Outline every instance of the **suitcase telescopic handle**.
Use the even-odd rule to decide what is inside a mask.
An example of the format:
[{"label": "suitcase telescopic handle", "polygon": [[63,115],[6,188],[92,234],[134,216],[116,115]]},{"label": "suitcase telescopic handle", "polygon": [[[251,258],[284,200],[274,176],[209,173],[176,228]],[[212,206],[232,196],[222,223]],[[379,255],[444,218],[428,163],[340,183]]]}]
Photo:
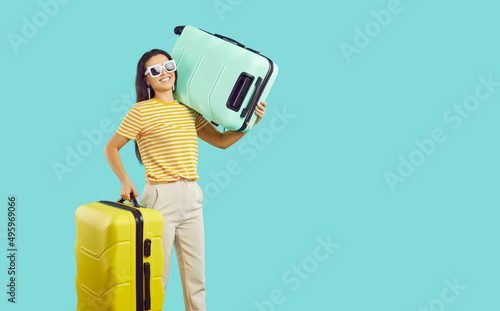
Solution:
[{"label": "suitcase telescopic handle", "polygon": [[255,53],[260,55],[260,52],[257,51],[248,47],[247,47],[239,42],[233,39],[226,36],[225,36],[218,34],[214,34],[214,36],[215,36],[222,39],[234,44],[240,47]]},{"label": "suitcase telescopic handle", "polygon": [[218,34],[213,34],[217,37],[232,43],[246,49],[247,47],[244,45],[233,39],[226,36],[225,36]]},{"label": "suitcase telescopic handle", "polygon": [[[140,207],[139,203],[137,201],[132,193],[131,192],[130,196],[133,206],[137,208],[138,207]],[[123,203],[125,200],[124,198],[120,198],[118,201],[119,203]]]}]

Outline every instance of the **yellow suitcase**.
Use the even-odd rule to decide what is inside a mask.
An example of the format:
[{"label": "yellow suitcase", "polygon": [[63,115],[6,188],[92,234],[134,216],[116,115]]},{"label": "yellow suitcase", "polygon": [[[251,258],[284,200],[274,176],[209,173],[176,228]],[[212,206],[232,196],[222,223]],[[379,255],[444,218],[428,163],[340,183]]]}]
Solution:
[{"label": "yellow suitcase", "polygon": [[76,287],[78,302],[76,311],[105,311],[144,311],[148,310],[159,311],[163,309],[164,292],[162,280],[164,257],[162,242],[163,219],[160,212],[150,209],[141,207],[134,201],[135,207],[129,204],[120,202],[101,201],[80,206],[75,213],[77,235],[75,249],[77,270],[76,279]]}]

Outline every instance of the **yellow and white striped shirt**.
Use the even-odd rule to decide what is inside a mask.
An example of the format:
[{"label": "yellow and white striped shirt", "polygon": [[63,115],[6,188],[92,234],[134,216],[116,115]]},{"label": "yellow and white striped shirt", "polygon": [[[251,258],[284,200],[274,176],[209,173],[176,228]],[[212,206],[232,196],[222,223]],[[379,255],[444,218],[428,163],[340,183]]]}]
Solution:
[{"label": "yellow and white striped shirt", "polygon": [[204,127],[208,122],[202,115],[190,108],[177,102],[171,103],[162,102],[153,99],[136,103],[126,115],[116,133],[128,139],[135,139],[138,145],[142,160],[146,170],[145,175],[148,182],[155,183],[175,181],[181,178],[190,180],[199,179],[197,174],[198,144],[196,131]]}]

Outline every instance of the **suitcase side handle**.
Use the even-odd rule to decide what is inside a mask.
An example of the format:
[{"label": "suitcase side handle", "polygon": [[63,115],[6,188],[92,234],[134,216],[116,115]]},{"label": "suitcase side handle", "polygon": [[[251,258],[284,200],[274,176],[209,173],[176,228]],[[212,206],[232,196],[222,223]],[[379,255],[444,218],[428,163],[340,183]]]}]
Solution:
[{"label": "suitcase side handle", "polygon": [[239,111],[245,98],[255,77],[245,72],[242,72],[235,83],[234,86],[226,103],[226,107],[236,112]]}]

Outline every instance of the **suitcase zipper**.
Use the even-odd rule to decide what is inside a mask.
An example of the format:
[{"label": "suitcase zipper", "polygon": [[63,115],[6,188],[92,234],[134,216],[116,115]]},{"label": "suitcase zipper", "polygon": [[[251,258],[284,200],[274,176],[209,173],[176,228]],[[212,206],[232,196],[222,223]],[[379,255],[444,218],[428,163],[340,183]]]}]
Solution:
[{"label": "suitcase zipper", "polygon": [[150,310],[151,308],[151,293],[150,286],[151,276],[150,263],[144,263],[144,267],[145,285],[145,310]]}]

